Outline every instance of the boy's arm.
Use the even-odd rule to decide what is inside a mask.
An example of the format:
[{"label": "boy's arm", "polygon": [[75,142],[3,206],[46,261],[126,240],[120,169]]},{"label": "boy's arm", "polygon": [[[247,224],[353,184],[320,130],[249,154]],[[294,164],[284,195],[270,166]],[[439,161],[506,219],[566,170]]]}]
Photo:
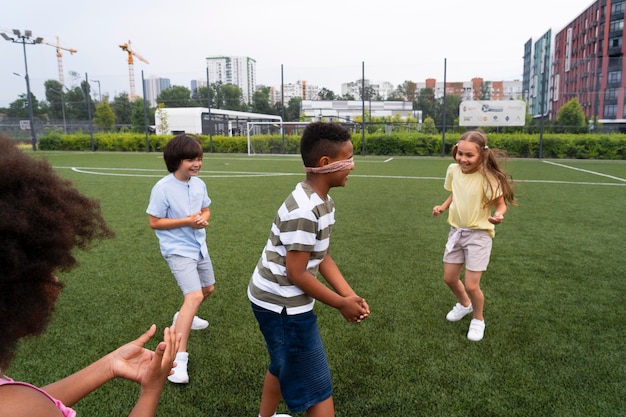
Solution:
[{"label": "boy's arm", "polygon": [[184,227],[202,228],[208,225],[208,219],[210,216],[210,212],[207,207],[200,212],[193,213],[187,217],[177,219],[167,218],[161,218],[149,215],[149,224],[152,229],[157,230],[163,230]]},{"label": "boy's arm", "polygon": [[369,315],[369,307],[363,298],[356,295],[345,279],[332,259],[328,254],[320,264],[320,272],[335,291],[333,291],[317,279],[317,278],[307,271],[307,265],[310,258],[310,252],[294,251],[288,251],[286,257],[287,276],[290,281],[301,289],[310,296],[322,302],[339,310],[346,320],[358,323]]}]

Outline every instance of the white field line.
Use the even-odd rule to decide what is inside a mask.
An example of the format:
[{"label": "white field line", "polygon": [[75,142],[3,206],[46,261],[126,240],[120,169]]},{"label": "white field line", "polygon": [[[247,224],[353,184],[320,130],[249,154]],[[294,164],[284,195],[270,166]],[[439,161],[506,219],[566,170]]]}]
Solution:
[{"label": "white field line", "polygon": [[542,161],[542,162],[556,166],[574,170],[604,177],[624,182],[626,182],[626,179],[594,171],[588,170],[567,165],[550,161]]},{"label": "white field line", "polygon": [[[168,174],[164,170],[158,169],[128,168],[75,167],[54,167],[57,169],[70,169],[75,172],[84,174],[108,176],[131,177],[143,177],[160,178]],[[199,176],[203,178],[229,178],[264,177],[293,176],[303,176],[305,173],[261,172],[229,171],[217,171],[203,170]],[[612,186],[626,186],[626,180],[619,178],[614,178],[625,182],[623,183],[610,183],[567,181],[541,180],[516,180],[513,182],[522,183],[568,184],[573,185]],[[396,179],[421,180],[431,180],[444,181],[443,177],[400,176],[398,175],[376,175],[350,174],[350,177],[361,178]],[[117,172],[122,171],[155,172],[150,174],[130,173]]]}]

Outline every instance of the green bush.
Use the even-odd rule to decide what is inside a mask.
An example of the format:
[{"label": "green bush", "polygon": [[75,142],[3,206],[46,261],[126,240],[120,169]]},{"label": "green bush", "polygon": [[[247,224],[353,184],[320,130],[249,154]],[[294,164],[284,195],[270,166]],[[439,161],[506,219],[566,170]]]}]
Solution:
[{"label": "green bush", "polygon": [[[626,134],[548,134],[504,133],[488,133],[489,147],[505,150],[510,157],[523,158],[588,159],[603,159],[622,160],[626,159]],[[395,132],[387,134],[383,132],[365,133],[365,154],[371,155],[442,156],[442,136],[438,134]],[[93,150],[106,151],[137,152],[146,151],[146,138],[144,133],[119,133],[93,133]],[[251,138],[251,152],[257,154],[298,154],[300,136],[286,134],[284,138],[280,135],[256,135]],[[40,150],[71,150],[90,151],[92,142],[91,135],[83,133],[67,134],[52,130],[40,137],[39,146]],[[233,137],[200,135],[205,152],[226,153],[248,153],[248,144],[246,136],[237,136]],[[160,152],[172,135],[164,136],[149,135],[148,142],[150,151]],[[447,132],[445,139],[445,154],[449,155],[452,148],[458,139],[459,133]],[[362,153],[362,132],[354,132],[353,137],[354,153]]]}]

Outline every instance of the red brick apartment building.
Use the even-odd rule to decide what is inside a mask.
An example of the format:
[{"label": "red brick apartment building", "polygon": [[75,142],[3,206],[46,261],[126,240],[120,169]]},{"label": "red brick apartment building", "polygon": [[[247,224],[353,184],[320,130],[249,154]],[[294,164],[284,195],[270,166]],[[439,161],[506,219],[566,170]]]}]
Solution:
[{"label": "red brick apartment building", "polygon": [[554,38],[549,97],[550,102],[546,109],[550,119],[555,119],[559,109],[573,98],[577,98],[589,120],[599,119],[606,131],[626,131],[626,78],[624,74],[624,20],[625,0],[597,0],[559,32]]}]

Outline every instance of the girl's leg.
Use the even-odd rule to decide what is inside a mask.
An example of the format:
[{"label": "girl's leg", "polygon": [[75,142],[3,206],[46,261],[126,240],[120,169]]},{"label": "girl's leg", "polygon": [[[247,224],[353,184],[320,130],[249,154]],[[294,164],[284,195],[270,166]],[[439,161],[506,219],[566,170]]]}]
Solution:
[{"label": "girl's leg", "polygon": [[259,412],[259,416],[264,417],[270,417],[274,415],[282,396],[278,379],[274,375],[267,371],[265,376],[260,407]]},{"label": "girl's leg", "polygon": [[334,417],[335,415],[333,398],[332,396],[327,399],[307,409],[306,414],[307,417]]},{"label": "girl's leg", "polygon": [[[451,290],[457,299],[459,303],[466,307],[470,305],[470,299],[463,284],[460,280],[460,276],[463,264],[458,264],[444,263],[444,281],[448,286]],[[466,276],[467,279],[467,273]]]},{"label": "girl's leg", "polygon": [[482,274],[482,271],[471,271],[466,269],[465,274],[465,288],[473,306],[473,318],[479,320],[484,321],[483,313],[484,303],[484,296],[482,291],[480,287],[480,282]]}]

